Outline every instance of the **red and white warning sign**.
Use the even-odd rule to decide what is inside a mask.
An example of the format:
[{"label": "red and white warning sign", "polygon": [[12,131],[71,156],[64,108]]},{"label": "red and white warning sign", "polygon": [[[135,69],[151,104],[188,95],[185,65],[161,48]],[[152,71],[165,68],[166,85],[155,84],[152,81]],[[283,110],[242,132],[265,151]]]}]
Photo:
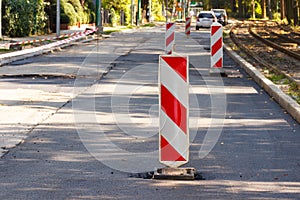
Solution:
[{"label": "red and white warning sign", "polygon": [[165,41],[165,48],[166,54],[172,54],[173,47],[175,43],[175,23],[168,23],[166,24]]},{"label": "red and white warning sign", "polygon": [[211,26],[211,68],[222,68],[223,66],[223,30],[222,26],[220,23],[214,22]]},{"label": "red and white warning sign", "polygon": [[170,167],[178,167],[188,162],[189,158],[189,128],[188,124],[189,108],[189,82],[188,57],[184,57],[168,55],[160,55],[159,73],[160,101],[159,118],[160,122],[159,129],[159,161],[163,164]]},{"label": "red and white warning sign", "polygon": [[191,24],[191,18],[190,17],[186,17],[185,32],[185,34],[189,37],[191,32],[190,29],[191,31],[191,26],[190,28]]}]

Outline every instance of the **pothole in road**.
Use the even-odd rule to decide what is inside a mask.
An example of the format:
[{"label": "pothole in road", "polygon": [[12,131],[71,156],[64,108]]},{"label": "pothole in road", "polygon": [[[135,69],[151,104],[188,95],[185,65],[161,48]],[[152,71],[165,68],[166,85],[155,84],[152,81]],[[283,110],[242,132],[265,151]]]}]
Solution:
[{"label": "pothole in road", "polygon": [[[153,179],[154,173],[154,171],[152,171],[148,172],[136,173],[129,174],[129,177],[132,178],[136,178],[149,179]],[[194,180],[206,180],[203,176],[203,174],[202,173],[197,171],[198,172],[195,172],[194,176]]]},{"label": "pothole in road", "polygon": [[71,74],[67,75],[69,74],[56,74],[58,75],[54,74],[13,74],[9,75],[11,74],[6,75],[2,74],[3,75],[0,75],[1,78],[29,78],[36,79],[40,78],[47,79],[55,79],[59,78],[68,79],[75,79],[76,77],[76,75]]}]

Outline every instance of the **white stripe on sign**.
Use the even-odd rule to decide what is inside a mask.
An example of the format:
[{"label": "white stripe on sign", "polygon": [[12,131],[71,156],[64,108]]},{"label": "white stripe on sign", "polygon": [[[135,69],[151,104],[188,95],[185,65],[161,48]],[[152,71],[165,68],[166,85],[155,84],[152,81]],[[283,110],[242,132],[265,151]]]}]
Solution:
[{"label": "white stripe on sign", "polygon": [[221,58],[223,57],[223,48],[220,48],[212,57],[211,59],[216,62]]},{"label": "white stripe on sign", "polygon": [[166,52],[171,54],[172,53],[174,41],[170,43],[169,44],[166,48]]},{"label": "white stripe on sign", "polygon": [[175,23],[173,24],[172,25],[169,29],[167,29],[166,33],[166,37],[168,37],[173,33],[175,32]]},{"label": "white stripe on sign", "polygon": [[160,131],[163,136],[169,143],[179,154],[187,160],[188,160],[188,156],[189,142],[188,134],[185,134],[169,117],[163,112],[161,112],[160,115],[160,123],[162,126]]},{"label": "white stripe on sign", "polygon": [[222,36],[223,33],[222,28],[219,28],[211,37],[212,44],[213,44],[220,39],[223,35]]},{"label": "white stripe on sign", "polygon": [[184,107],[188,107],[188,100],[189,90],[189,86],[172,68],[162,59],[161,58],[161,62],[160,79],[161,83],[171,92],[176,99],[180,101],[181,105],[182,103]]}]

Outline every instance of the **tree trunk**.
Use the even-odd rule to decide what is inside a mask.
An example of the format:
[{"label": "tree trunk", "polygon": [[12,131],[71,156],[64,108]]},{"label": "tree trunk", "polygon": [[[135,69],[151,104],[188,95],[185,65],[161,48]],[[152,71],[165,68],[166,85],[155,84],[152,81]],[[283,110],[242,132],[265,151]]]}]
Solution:
[{"label": "tree trunk", "polygon": [[82,6],[83,8],[84,6],[85,0],[80,0],[80,2]]},{"label": "tree trunk", "polygon": [[289,24],[291,24],[294,17],[293,2],[293,0],[286,0],[286,16]]},{"label": "tree trunk", "polygon": [[282,20],[286,17],[285,10],[286,12],[285,0],[280,0],[280,8],[281,20]]},{"label": "tree trunk", "polygon": [[296,27],[299,23],[298,16],[298,0],[294,0],[293,3],[294,17],[294,24]]},{"label": "tree trunk", "polygon": [[267,0],[268,9],[266,10],[268,10],[268,14],[269,20],[272,20],[272,16],[271,5],[271,0]]},{"label": "tree trunk", "polygon": [[236,4],[236,0],[231,0],[231,8],[233,13],[236,13],[237,11]]},{"label": "tree trunk", "polygon": [[255,13],[255,2],[256,1],[252,0],[251,5],[252,3],[252,18],[255,19],[256,18]]},{"label": "tree trunk", "polygon": [[262,18],[265,19],[266,19],[266,0],[262,0],[261,2],[262,14]]},{"label": "tree trunk", "polygon": [[245,17],[243,15],[243,1],[242,0],[238,0],[238,6],[239,18]]}]

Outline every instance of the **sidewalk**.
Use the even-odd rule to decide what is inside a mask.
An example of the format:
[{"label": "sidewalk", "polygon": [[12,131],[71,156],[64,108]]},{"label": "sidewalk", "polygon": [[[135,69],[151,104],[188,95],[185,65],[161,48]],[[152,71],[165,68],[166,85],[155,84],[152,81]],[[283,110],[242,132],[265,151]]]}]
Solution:
[{"label": "sidewalk", "polygon": [[[74,90],[74,80],[81,81],[80,77],[87,77],[83,79],[84,85],[78,93],[91,85],[104,73],[111,67],[111,63],[118,57],[128,52],[130,48],[126,47],[127,39],[111,38],[108,40],[104,40],[99,43],[83,43],[74,47],[58,51],[51,54],[38,57],[30,57],[24,60],[14,62],[9,65],[0,67],[0,75],[1,79],[0,84],[1,91],[0,96],[0,127],[0,146],[2,150],[0,157],[7,152],[8,149],[22,142],[35,127],[55,113],[78,94]],[[84,66],[91,67],[92,71],[79,71]],[[97,77],[91,77],[91,72],[97,73]],[[123,42],[123,46],[118,45]],[[97,46],[101,44],[101,49]],[[132,41],[133,44],[137,43]]]}]

